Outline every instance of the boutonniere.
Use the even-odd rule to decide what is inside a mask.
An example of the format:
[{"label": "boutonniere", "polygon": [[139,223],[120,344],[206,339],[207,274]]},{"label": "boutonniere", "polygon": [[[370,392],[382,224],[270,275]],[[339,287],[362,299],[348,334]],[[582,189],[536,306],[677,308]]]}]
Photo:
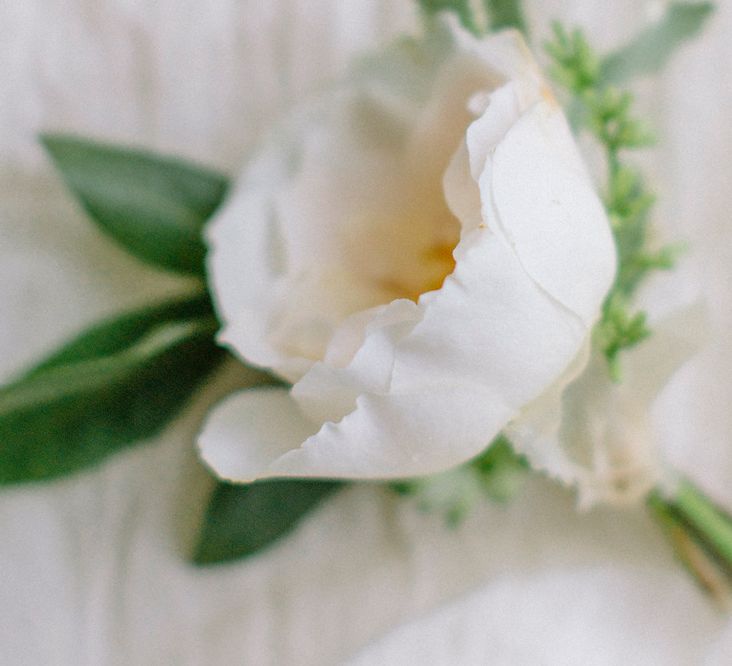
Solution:
[{"label": "boutonniere", "polygon": [[[623,48],[600,58],[580,33],[557,26],[546,49],[551,65],[543,72],[529,46],[520,2],[421,1],[424,29],[354,63],[347,76],[276,123],[235,181],[195,164],[68,136],[46,135],[41,139],[64,181],[102,231],[146,263],[190,277],[191,294],[107,321],[86,332],[0,391],[1,482],[38,481],[72,473],[161,431],[225,359],[251,367],[252,384],[212,407],[197,441],[203,460],[219,478],[193,559],[205,564],[252,554],[288,531],[308,510],[347,481],[379,481],[456,521],[483,495],[506,501],[532,469],[577,490],[581,506],[646,502],[697,579],[720,598],[726,593],[732,557],[732,522],[704,494],[665,466],[648,417],[652,401],[676,368],[697,348],[703,327],[702,307],[691,306],[657,322],[634,304],[637,291],[651,272],[673,268],[679,248],[650,244],[649,227],[653,197],[628,154],[651,143],[651,133],[634,115],[632,96],[621,88],[634,76],[658,70],[679,44],[697,32],[712,9],[708,3],[670,5],[666,14]],[[590,136],[606,155],[602,173],[590,173],[578,147],[577,135]]]}]

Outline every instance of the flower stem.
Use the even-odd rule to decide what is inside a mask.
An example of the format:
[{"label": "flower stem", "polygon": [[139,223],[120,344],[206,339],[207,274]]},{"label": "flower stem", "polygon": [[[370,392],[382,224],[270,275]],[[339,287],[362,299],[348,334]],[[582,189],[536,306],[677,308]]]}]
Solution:
[{"label": "flower stem", "polygon": [[682,480],[674,496],[669,497],[659,490],[654,491],[648,498],[648,505],[653,516],[662,527],[673,547],[676,555],[704,590],[713,597],[724,610],[732,610],[732,517],[716,505],[688,480]]}]

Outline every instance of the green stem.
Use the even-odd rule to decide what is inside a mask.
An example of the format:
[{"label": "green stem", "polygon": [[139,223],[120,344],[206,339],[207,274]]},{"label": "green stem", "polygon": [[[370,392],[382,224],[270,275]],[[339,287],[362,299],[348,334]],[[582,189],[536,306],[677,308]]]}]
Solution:
[{"label": "green stem", "polygon": [[618,173],[620,170],[620,161],[618,149],[612,146],[608,146],[607,151],[607,162],[609,166],[609,181],[611,185],[617,177]]},{"label": "green stem", "polygon": [[660,491],[655,491],[648,497],[648,504],[652,514],[663,529],[674,548],[675,553],[703,589],[710,594],[726,609],[732,608],[732,517],[716,505],[688,480],[682,480],[674,496],[669,497]]},{"label": "green stem", "polygon": [[680,486],[675,498],[675,504],[684,516],[704,537],[722,560],[732,569],[732,517],[714,504],[703,494],[688,481],[683,481]]}]

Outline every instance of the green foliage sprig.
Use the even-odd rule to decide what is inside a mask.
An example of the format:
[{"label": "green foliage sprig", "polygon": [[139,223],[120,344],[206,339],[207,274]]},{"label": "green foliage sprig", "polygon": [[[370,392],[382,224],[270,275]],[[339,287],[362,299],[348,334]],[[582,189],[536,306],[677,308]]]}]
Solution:
[{"label": "green foliage sprig", "polygon": [[485,34],[491,30],[498,30],[506,28],[515,28],[527,34],[527,26],[521,0],[480,0],[476,2],[469,0],[417,0],[425,15],[430,16],[443,12],[453,12],[465,28],[477,36]]},{"label": "green foliage sprig", "polygon": [[[656,198],[647,190],[641,173],[625,161],[628,152],[651,145],[654,140],[646,125],[632,115],[632,94],[617,89],[614,84],[633,74],[645,73],[664,63],[677,44],[697,32],[712,9],[709,3],[687,4],[673,2],[663,20],[647,29],[624,49],[602,59],[593,51],[580,30],[569,33],[559,24],[554,25],[554,40],[545,46],[553,60],[552,75],[571,95],[571,118],[577,129],[586,128],[605,150],[607,169],[605,201],[618,251],[618,273],[614,284],[603,306],[601,318],[594,332],[594,342],[607,358],[611,379],[620,381],[619,353],[639,344],[651,335],[645,312],[632,308],[632,300],[640,286],[652,272],[672,268],[681,249],[678,245],[668,245],[654,251],[649,244],[650,213]],[[664,530],[679,560],[691,573],[699,585],[723,607],[729,609],[732,598],[732,517],[692,484],[683,479],[673,495],[657,488],[648,495],[647,503],[651,514]]]},{"label": "green foliage sprig", "polygon": [[571,114],[578,129],[586,128],[604,149],[607,163],[607,180],[605,200],[618,253],[618,271],[616,280],[603,306],[601,318],[595,330],[594,341],[607,359],[611,376],[616,381],[621,378],[620,357],[621,351],[634,347],[650,336],[646,313],[633,307],[632,300],[644,280],[654,271],[673,269],[679,246],[667,246],[655,251],[650,246],[650,214],[656,197],[647,189],[641,172],[626,162],[627,153],[654,144],[654,138],[647,125],[633,114],[633,95],[606,82],[602,60],[578,29],[570,33],[559,23],[553,25],[554,39],[545,46],[553,61],[549,74],[570,93]]},{"label": "green foliage sprig", "polygon": [[523,487],[530,470],[527,460],[515,452],[509,440],[500,434],[485,451],[468,463],[447,472],[427,477],[406,480],[392,485],[392,489],[401,494],[413,497],[421,510],[442,514],[449,526],[454,527],[460,524],[479,501],[487,499],[500,504],[506,503],[515,497]]}]

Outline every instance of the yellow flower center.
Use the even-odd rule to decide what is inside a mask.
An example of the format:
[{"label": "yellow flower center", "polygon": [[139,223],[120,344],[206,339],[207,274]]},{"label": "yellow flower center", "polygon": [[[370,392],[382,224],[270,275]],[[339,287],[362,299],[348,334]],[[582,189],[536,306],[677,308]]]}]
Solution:
[{"label": "yellow flower center", "polygon": [[455,243],[440,242],[431,246],[421,253],[421,257],[424,267],[424,276],[418,287],[396,279],[385,279],[380,281],[380,286],[398,298],[406,298],[416,302],[423,293],[440,289],[448,275],[454,271],[456,263],[453,254]]}]

